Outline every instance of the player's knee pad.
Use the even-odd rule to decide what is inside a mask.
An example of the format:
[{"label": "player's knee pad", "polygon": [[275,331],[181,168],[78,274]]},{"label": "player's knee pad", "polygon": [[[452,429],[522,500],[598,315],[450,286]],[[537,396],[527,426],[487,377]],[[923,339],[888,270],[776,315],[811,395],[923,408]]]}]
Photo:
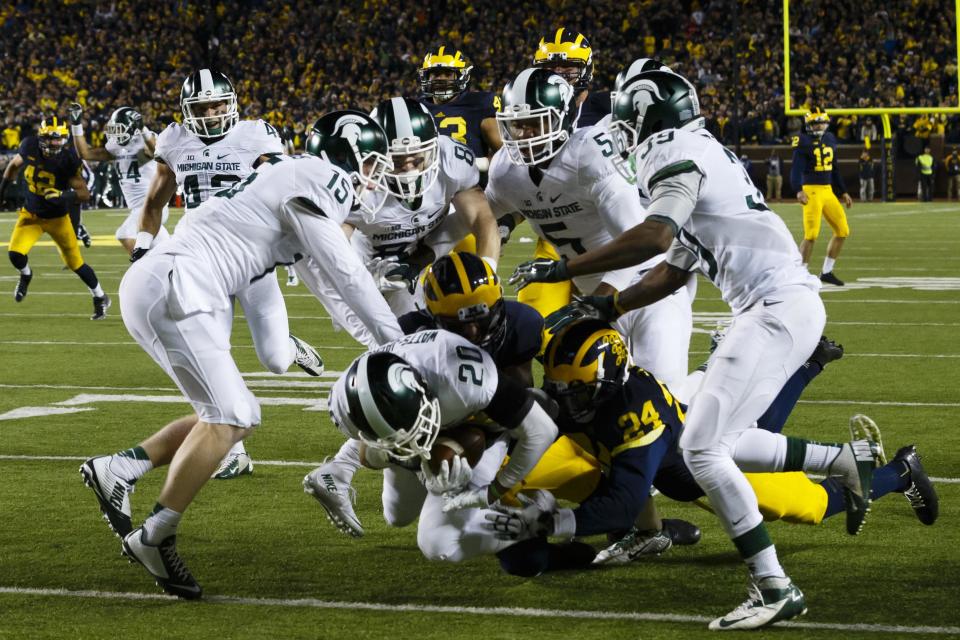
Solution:
[{"label": "player's knee pad", "polygon": [[258,353],[258,357],[261,363],[266,369],[275,374],[284,374],[294,362],[294,358],[292,350],[293,348],[288,342],[288,349],[270,349],[265,353]]},{"label": "player's knee pad", "polygon": [[408,526],[416,520],[420,513],[420,508],[409,505],[405,505],[402,500],[387,500],[385,497],[382,503],[383,507],[384,519],[387,525],[391,527],[400,528]]},{"label": "player's knee pad", "polygon": [[425,558],[432,561],[461,562],[467,558],[460,540],[460,531],[451,526],[426,527],[420,526],[418,530],[417,541],[418,547]]},{"label": "player's knee pad", "polygon": [[548,570],[550,557],[548,544],[545,538],[538,537],[520,542],[501,551],[496,554],[502,569],[508,574],[523,577],[534,577]]},{"label": "player's knee pad", "polygon": [[26,255],[22,253],[15,251],[8,251],[8,256],[12,265],[17,269],[20,270],[26,267],[28,260]]}]

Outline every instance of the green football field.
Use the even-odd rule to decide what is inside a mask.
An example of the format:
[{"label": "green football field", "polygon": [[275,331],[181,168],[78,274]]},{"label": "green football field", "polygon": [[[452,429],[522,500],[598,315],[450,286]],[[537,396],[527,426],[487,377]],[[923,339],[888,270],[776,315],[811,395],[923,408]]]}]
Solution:
[{"label": "green football field", "polygon": [[[243,317],[236,318],[234,356],[263,406],[263,424],[246,442],[257,467],[252,477],[208,483],[184,519],[179,535],[179,551],[205,590],[205,601],[189,603],[163,596],[144,571],[121,558],[119,541],[102,521],[92,492],[83,486],[77,470],[84,457],[130,447],[188,409],[172,383],[129,336],[121,320],[116,295],[128,258],[111,236],[126,212],[97,210],[83,217],[96,242],[84,253],[115,302],[106,321],[90,322],[91,297],[75,275],[63,269],[53,246],[39,245],[29,255],[35,274],[28,298],[14,303],[15,271],[7,266],[0,283],[0,638],[361,638],[691,638],[707,636],[706,621],[736,606],[745,597],[746,572],[714,516],[694,506],[658,501],[663,515],[693,520],[704,530],[702,543],[627,566],[522,579],[504,575],[493,557],[452,566],[424,561],[416,546],[416,528],[390,529],[382,522],[378,474],[364,471],[357,475],[358,511],[367,535],[356,541],[336,532],[301,486],[302,476],[343,442],[326,415],[324,398],[334,378],[361,350],[345,334],[333,332],[325,310],[303,287],[285,288],[292,331],[321,349],[329,373],[318,381],[296,371],[278,377],[261,371]],[[890,455],[902,444],[916,442],[941,497],[941,519],[932,527],[921,526],[903,497],[895,493],[876,503],[861,536],[846,536],[841,516],[816,527],[774,523],[769,527],[787,571],[806,593],[809,615],[762,635],[821,638],[960,636],[960,431],[957,418],[960,396],[960,208],[952,203],[857,205],[849,212],[853,232],[836,270],[849,286],[825,290],[829,336],[843,344],[847,354],[811,384],[788,424],[786,433],[827,440],[847,439],[847,418],[862,411],[878,420]],[[709,330],[729,312],[710,283],[701,282],[696,303],[692,366],[706,358]],[[158,469],[139,482],[133,500],[135,523],[152,508],[165,472]],[[505,248],[501,276],[532,253],[529,227],[523,226]],[[800,207],[776,205],[795,235],[799,234]],[[9,238],[16,214],[0,213],[0,240]],[[826,228],[812,263],[819,268],[828,235]]]}]

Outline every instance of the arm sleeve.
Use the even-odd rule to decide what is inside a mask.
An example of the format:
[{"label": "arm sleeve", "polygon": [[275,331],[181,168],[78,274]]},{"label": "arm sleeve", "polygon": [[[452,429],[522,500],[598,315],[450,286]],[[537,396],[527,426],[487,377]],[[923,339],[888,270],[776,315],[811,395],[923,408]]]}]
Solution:
[{"label": "arm sleeve", "polygon": [[805,156],[798,147],[793,152],[790,179],[793,191],[798,192],[802,189],[804,172],[806,168]]},{"label": "arm sleeve", "polygon": [[557,426],[542,407],[529,394],[525,394],[527,399],[527,407],[519,425],[508,432],[516,441],[508,462],[497,474],[496,480],[502,487],[513,487],[529,474],[555,440],[558,434]]},{"label": "arm sleeve", "polygon": [[643,448],[627,450],[614,458],[608,480],[573,512],[576,522],[576,536],[585,536],[630,528],[649,497],[649,490],[654,478],[645,468]]},{"label": "arm sleeve", "polygon": [[699,194],[703,178],[703,174],[698,169],[694,171],[687,170],[663,177],[655,182],[652,178],[650,182],[651,194],[651,200],[647,210],[648,218],[673,226],[675,234],[687,222],[699,198]]},{"label": "arm sleeve", "polygon": [[316,203],[306,198],[294,198],[288,200],[284,206],[287,219],[308,253],[315,258],[313,262],[323,279],[335,289],[364,326],[380,345],[403,336],[394,315],[378,290],[371,276],[350,245],[340,225],[327,217]]}]

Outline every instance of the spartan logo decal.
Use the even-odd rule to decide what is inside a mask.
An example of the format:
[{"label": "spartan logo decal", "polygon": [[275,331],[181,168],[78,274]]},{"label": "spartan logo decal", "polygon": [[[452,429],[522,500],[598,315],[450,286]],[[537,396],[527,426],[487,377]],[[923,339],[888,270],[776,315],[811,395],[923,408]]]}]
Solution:
[{"label": "spartan logo decal", "polygon": [[343,139],[349,143],[355,154],[359,157],[360,152],[358,144],[362,134],[362,126],[366,125],[367,121],[362,117],[355,115],[344,115],[338,119],[334,126],[334,135]]},{"label": "spartan logo decal", "polygon": [[645,79],[638,79],[630,88],[632,92],[633,107],[641,120],[647,109],[655,103],[664,101],[665,98],[661,95],[658,85],[651,80]]},{"label": "spartan logo decal", "polygon": [[566,107],[568,107],[574,95],[573,87],[561,76],[555,74],[548,77],[547,80],[548,84],[556,86],[558,91],[565,106],[564,111],[566,111]]}]

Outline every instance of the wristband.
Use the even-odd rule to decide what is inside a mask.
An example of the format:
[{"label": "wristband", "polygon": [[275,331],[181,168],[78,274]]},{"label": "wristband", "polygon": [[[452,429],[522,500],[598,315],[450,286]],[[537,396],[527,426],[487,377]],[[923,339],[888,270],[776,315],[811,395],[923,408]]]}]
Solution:
[{"label": "wristband", "polygon": [[574,510],[567,508],[560,508],[553,516],[553,530],[552,535],[565,538],[572,538],[576,533],[576,519]]},{"label": "wristband", "polygon": [[154,235],[147,231],[139,231],[137,235],[134,248],[149,249],[154,239]]},{"label": "wristband", "polygon": [[482,256],[482,260],[490,266],[495,275],[497,271],[497,261],[491,257],[487,256]]},{"label": "wristband", "polygon": [[84,132],[82,124],[78,124],[74,125],[70,125],[70,131],[72,135],[79,137],[83,136]]},{"label": "wristband", "polygon": [[619,301],[620,295],[620,291],[616,291],[612,297],[613,307],[619,316],[620,315],[626,314],[628,310],[622,307]]}]

